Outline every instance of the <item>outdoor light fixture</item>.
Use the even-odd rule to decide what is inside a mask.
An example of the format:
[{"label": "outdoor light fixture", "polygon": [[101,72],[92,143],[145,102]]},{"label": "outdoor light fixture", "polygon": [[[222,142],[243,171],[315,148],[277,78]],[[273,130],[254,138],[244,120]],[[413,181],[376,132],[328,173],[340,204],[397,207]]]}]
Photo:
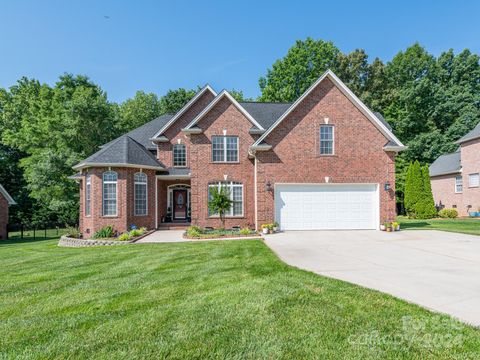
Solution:
[{"label": "outdoor light fixture", "polygon": [[385,191],[389,191],[391,188],[391,186],[389,182],[387,181],[384,185],[384,189]]},{"label": "outdoor light fixture", "polygon": [[265,185],[265,190],[268,192],[272,191],[272,189],[273,191],[272,186],[270,181],[267,181]]}]

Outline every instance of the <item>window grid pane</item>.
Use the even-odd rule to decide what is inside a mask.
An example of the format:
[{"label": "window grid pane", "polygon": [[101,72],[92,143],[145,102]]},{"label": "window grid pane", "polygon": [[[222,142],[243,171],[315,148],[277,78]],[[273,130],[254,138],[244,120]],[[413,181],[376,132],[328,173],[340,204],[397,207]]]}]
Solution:
[{"label": "window grid pane", "polygon": [[[226,186],[229,191],[230,195],[230,199],[232,200],[232,206],[228,212],[226,212],[226,216],[243,216],[243,184],[236,182],[218,182],[209,184],[208,198],[210,202],[211,196],[211,189],[214,188],[220,189],[221,186]],[[209,216],[218,216],[218,213],[213,213],[209,208],[208,213]]]},{"label": "window grid pane", "polygon": [[90,216],[91,214],[91,177],[89,174],[86,178],[86,185],[85,192],[86,190],[85,197],[85,214],[86,216]]},{"label": "window grid pane", "polygon": [[320,154],[325,155],[329,155],[333,154],[333,145],[334,141],[333,134],[333,126],[327,125],[323,125],[321,126],[320,127]]},{"label": "window grid pane", "polygon": [[173,166],[186,166],[186,145],[182,144],[178,144],[173,146]]},{"label": "window grid pane", "polygon": [[117,173],[112,171],[103,173],[103,216],[113,216],[117,215]]},{"label": "window grid pane", "polygon": [[461,176],[457,176],[455,179],[455,190],[458,194],[459,193],[463,192],[463,185],[462,178]]},{"label": "window grid pane", "polygon": [[469,177],[469,186],[472,187],[479,187],[480,183],[480,177],[479,173],[474,173],[476,174],[470,174]]},{"label": "window grid pane", "polygon": [[238,138],[236,137],[226,137],[226,143],[227,155],[226,153],[227,162],[237,162],[238,160]]},{"label": "window grid pane", "polygon": [[212,160],[215,162],[221,162],[225,161],[225,156],[224,139],[223,137],[215,136],[213,137],[212,138]]}]

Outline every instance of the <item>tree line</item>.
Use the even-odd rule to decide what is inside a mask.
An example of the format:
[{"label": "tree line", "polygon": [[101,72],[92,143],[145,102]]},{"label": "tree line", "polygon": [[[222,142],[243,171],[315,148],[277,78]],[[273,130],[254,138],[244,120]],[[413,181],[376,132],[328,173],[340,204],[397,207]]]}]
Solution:
[{"label": "tree line", "polygon": [[[176,112],[193,97],[197,89],[174,89],[162,96],[138,91],[133,98],[120,103],[109,101],[105,91],[86,76],[63,74],[54,85],[42,84],[37,79],[22,78],[9,89],[0,89],[0,181],[14,197],[18,204],[12,208],[11,222],[20,223],[55,221],[74,223],[78,220],[78,185],[67,177],[73,174],[72,166],[98,150],[99,146],[163,114]],[[390,61],[384,62],[377,58],[370,61],[366,52],[361,48],[345,54],[331,42],[307,38],[294,44],[283,58],[276,61],[259,80],[261,94],[257,101],[293,102],[327,69],[331,69],[374,111],[380,112],[391,125],[395,133],[409,148],[397,158],[397,201],[402,202],[408,164],[417,159],[421,165],[430,164],[438,155],[456,150],[455,141],[480,122],[480,64],[478,55],[466,50],[456,54],[451,49],[435,57],[419,44],[415,44],[394,56]],[[243,92],[233,90],[233,94],[239,100],[244,100]]]}]

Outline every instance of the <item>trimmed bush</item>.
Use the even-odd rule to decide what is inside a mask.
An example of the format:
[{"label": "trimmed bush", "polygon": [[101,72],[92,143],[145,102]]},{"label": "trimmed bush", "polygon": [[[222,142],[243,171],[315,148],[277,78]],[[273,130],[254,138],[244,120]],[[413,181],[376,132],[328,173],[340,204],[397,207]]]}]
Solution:
[{"label": "trimmed bush", "polygon": [[191,226],[187,228],[186,233],[188,237],[200,237],[200,236],[204,231],[200,227],[196,226]]},{"label": "trimmed bush", "polygon": [[137,237],[142,235],[146,232],[146,228],[144,227],[137,229],[136,228],[131,230],[129,234],[130,234],[131,237]]},{"label": "trimmed bush", "polygon": [[252,233],[252,231],[248,228],[243,228],[238,232],[242,235],[248,235]]},{"label": "trimmed bush", "polygon": [[74,227],[68,227],[65,232],[65,236],[72,238],[81,238],[82,236],[82,234],[78,228]]},{"label": "trimmed bush", "polygon": [[117,239],[119,241],[127,241],[131,240],[132,237],[131,236],[129,233],[124,233],[120,235]]},{"label": "trimmed bush", "polygon": [[115,233],[114,234],[113,226],[109,225],[110,226],[105,226],[105,227],[97,231],[92,237],[94,239],[106,238],[110,238],[114,237]]},{"label": "trimmed bush", "polygon": [[453,219],[458,217],[458,211],[455,209],[443,209],[439,211],[438,215],[442,218],[449,218]]}]

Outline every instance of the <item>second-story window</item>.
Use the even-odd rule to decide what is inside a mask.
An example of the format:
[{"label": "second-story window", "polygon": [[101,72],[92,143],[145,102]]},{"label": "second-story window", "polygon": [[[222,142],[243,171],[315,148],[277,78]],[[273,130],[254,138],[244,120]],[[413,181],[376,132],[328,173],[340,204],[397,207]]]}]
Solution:
[{"label": "second-story window", "polygon": [[320,155],[333,155],[334,153],[334,127],[331,125],[321,125],[320,128]]},{"label": "second-story window", "polygon": [[176,167],[185,167],[186,165],[186,145],[184,144],[175,144],[173,147],[173,166]]},{"label": "second-story window", "polygon": [[239,153],[238,144],[238,137],[234,136],[212,136],[212,162],[238,162],[238,151]]}]

